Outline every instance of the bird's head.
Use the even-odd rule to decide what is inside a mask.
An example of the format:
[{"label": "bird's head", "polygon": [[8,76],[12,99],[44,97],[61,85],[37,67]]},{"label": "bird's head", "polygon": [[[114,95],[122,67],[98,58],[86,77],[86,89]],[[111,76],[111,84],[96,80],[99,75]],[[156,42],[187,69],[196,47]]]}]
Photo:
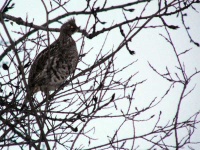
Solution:
[{"label": "bird's head", "polygon": [[67,35],[71,35],[76,32],[80,31],[80,27],[77,27],[76,22],[75,24],[75,20],[76,19],[72,18],[70,19],[65,23],[61,26],[61,32],[60,30],[61,34]]}]

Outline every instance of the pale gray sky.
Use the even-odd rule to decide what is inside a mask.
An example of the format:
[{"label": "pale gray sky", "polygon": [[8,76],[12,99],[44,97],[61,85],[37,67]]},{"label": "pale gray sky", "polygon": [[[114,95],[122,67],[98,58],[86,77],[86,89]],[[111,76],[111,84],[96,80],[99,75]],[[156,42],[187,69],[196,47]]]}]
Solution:
[{"label": "pale gray sky", "polygon": [[[179,72],[175,66],[178,64],[172,48],[160,34],[167,35],[163,28],[159,28],[155,29],[143,29],[132,41],[129,45],[131,48],[135,50],[136,54],[132,56],[124,47],[116,56],[117,57],[116,66],[122,67],[131,62],[138,60],[137,62],[130,67],[124,72],[120,74],[119,78],[123,78],[130,74],[133,74],[138,71],[139,72],[134,79],[135,84],[136,83],[142,80],[147,79],[145,83],[139,86],[135,94],[134,106],[141,109],[148,105],[155,97],[159,100],[164,94],[170,84],[160,77],[149,67],[148,62],[150,62],[160,73],[166,73],[166,66],[170,69],[173,77],[175,77],[174,72]],[[200,70],[200,65],[199,61],[200,55],[200,49],[192,44],[191,43],[181,23],[180,18],[170,16],[165,18],[168,24],[180,26],[178,30],[169,30],[175,45],[178,52],[184,51],[188,49],[193,49],[181,58],[186,67],[186,71],[189,75],[193,73],[195,69]],[[8,13],[15,16],[20,17],[25,21],[27,15],[30,23],[34,18],[34,24],[40,25],[46,22],[45,13],[44,8],[40,0],[14,0],[15,4],[15,8]],[[182,89],[182,85],[176,84],[171,91],[158,106],[152,109],[146,113],[142,114],[139,119],[143,119],[154,114],[158,116],[160,109],[162,112],[162,117],[161,122],[165,125],[175,115],[175,111],[177,107],[178,98],[180,97],[180,90]],[[96,129],[94,138],[98,138],[98,140],[92,142],[90,146],[101,144],[108,141],[107,136],[112,135],[123,120],[113,119],[114,120],[106,119],[98,120],[88,125],[88,129],[94,125]],[[181,109],[180,119],[186,119],[194,113],[200,110],[199,100],[200,96],[199,94],[200,88],[200,75],[197,75],[191,82],[189,87],[191,88],[196,85],[195,89],[184,101],[181,106],[182,110]],[[200,42],[200,27],[199,29],[200,22],[199,15],[190,9],[187,12],[187,20],[186,24],[191,28],[190,32],[193,38],[198,42]],[[87,51],[93,47],[92,53],[87,58],[98,53],[104,41],[106,34],[103,34],[93,39],[87,39],[85,45],[84,51]],[[118,46],[122,39],[119,33],[119,29],[115,29],[109,33],[108,38],[104,47],[103,52],[105,53],[109,50]],[[114,24],[125,19],[123,15],[117,11],[113,11],[111,14],[103,13],[99,16],[103,21],[107,22],[106,27],[110,26],[114,20]],[[150,131],[156,118],[147,123],[143,122],[136,124],[137,133],[140,134]],[[81,1],[73,1],[69,3],[68,11],[74,11],[84,9],[85,3]],[[129,137],[126,135],[133,134],[130,131],[131,122],[127,122],[122,128],[120,136],[123,137]],[[75,16],[77,24],[84,29],[88,16],[79,15],[81,16]],[[118,106],[119,112],[127,107],[127,104],[123,102],[117,102]],[[19,30],[23,26],[9,25],[10,33],[14,30]],[[198,140],[200,136],[200,125],[194,134],[193,139]],[[147,12],[150,13],[155,12],[157,5],[153,5],[147,8]],[[64,9],[50,15],[50,19],[62,14]],[[140,13],[141,9],[135,7],[135,13],[129,14],[131,18],[133,14],[137,16]],[[156,19],[149,23],[149,25],[162,24],[160,20]],[[95,57],[84,61],[91,65],[95,58]],[[141,145],[141,149],[145,149],[146,145],[143,145],[143,142],[138,141],[137,145]],[[61,24],[55,23],[49,26],[59,28]],[[80,37],[80,33],[73,36],[76,40]],[[12,34],[13,39],[20,37],[16,34]],[[77,141],[83,144],[87,147],[88,143],[82,143],[82,141]],[[194,6],[200,12],[200,6]],[[80,40],[77,45],[80,50]],[[64,22],[69,18],[66,18],[61,20]],[[169,142],[175,141],[172,138]],[[51,37],[51,41],[53,41],[54,37]],[[110,109],[110,111],[114,111],[116,109]],[[199,146],[194,146],[194,148],[198,148]],[[0,5],[2,7],[2,2],[1,0]],[[55,37],[59,35],[55,33]],[[78,67],[82,67],[80,63]],[[117,1],[113,1],[114,4]],[[1,34],[5,34],[2,31]]]}]

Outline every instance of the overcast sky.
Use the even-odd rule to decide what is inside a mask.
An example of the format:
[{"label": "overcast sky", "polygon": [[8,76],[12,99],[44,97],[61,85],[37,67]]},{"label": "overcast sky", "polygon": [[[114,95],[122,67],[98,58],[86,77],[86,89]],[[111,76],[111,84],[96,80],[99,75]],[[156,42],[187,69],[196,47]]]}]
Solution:
[{"label": "overcast sky", "polygon": [[[156,29],[144,29],[135,37],[129,45],[137,53],[134,55],[130,55],[128,51],[124,48],[117,55],[116,65],[120,68],[136,60],[138,61],[128,68],[125,72],[121,73],[119,78],[123,78],[130,74],[133,74],[139,72],[134,79],[136,83],[142,80],[147,79],[145,83],[138,87],[136,92],[134,101],[135,105],[139,110],[147,106],[156,96],[159,100],[163,96],[170,84],[158,75],[149,67],[148,62],[150,62],[156,69],[162,73],[166,73],[166,65],[172,72],[172,76],[175,77],[175,72],[180,73],[175,66],[178,64],[172,48],[160,34],[167,35],[163,28],[158,28]],[[180,26],[179,30],[169,30],[175,45],[179,53],[188,49],[192,50],[181,58],[185,65],[186,71],[189,75],[193,73],[195,69],[200,70],[200,48],[190,43],[190,39],[188,38],[185,30],[184,30],[179,17],[172,16],[165,18],[168,24]],[[34,24],[40,25],[46,22],[45,10],[40,0],[14,0],[15,4],[15,8],[8,13],[15,16],[20,17],[25,21],[27,15],[30,22],[34,19]],[[181,93],[182,85],[176,84],[167,97],[154,109],[147,112],[149,113],[140,116],[144,118],[153,114],[158,115],[160,110],[162,110],[162,117],[161,121],[165,124],[175,115],[175,111],[177,107],[177,103]],[[195,90],[186,98],[182,104],[181,110],[180,119],[185,119],[200,110],[199,100],[200,96],[200,74],[199,76],[194,77],[189,86],[191,88],[196,85]],[[95,133],[95,137],[100,139],[95,142],[91,143],[91,145],[101,144],[107,141],[107,135],[112,134],[122,120],[108,120],[100,120],[94,123],[96,128]],[[200,43],[200,22],[199,15],[190,9],[187,12],[187,20],[186,24],[191,28],[190,32],[194,40]],[[105,53],[113,48],[117,48],[122,39],[117,28],[109,33],[108,38],[104,47],[103,52]],[[104,41],[106,34],[103,34],[98,37],[86,40],[84,52],[92,48],[95,49],[89,54],[94,56],[99,51]],[[110,26],[112,22],[116,23],[124,20],[123,14],[113,10],[113,13],[102,13],[99,17],[106,22],[106,27]],[[82,10],[86,4],[81,1],[73,1],[67,6],[71,6],[67,9],[70,11]],[[75,17],[77,25],[84,29],[88,16],[80,15]],[[139,134],[151,129],[151,123],[148,124],[149,128],[148,129],[147,124],[142,123],[137,125],[136,124]],[[121,135],[123,137],[130,133],[127,125],[123,127]],[[11,34],[13,30],[18,30],[22,26],[8,25]],[[151,13],[156,10],[156,6],[149,6],[146,13]],[[61,10],[49,16],[51,19],[58,15],[59,15],[65,12]],[[198,140],[200,136],[200,132],[198,128],[193,137],[194,139]],[[50,27],[54,27],[58,28],[61,27],[59,23],[50,24]],[[155,19],[149,25],[159,24],[160,20]],[[123,109],[126,105],[126,103],[119,102],[119,108]],[[80,33],[76,33],[73,37],[77,40],[80,36]],[[139,8],[135,8],[135,15],[141,11]],[[88,59],[88,64],[92,64],[94,59]],[[12,34],[13,39],[20,37],[16,34]],[[77,46],[79,50],[81,42],[77,41]],[[200,12],[200,6],[195,8]],[[66,18],[61,20],[64,22],[69,19]],[[0,1],[0,8],[2,5],[2,1]],[[54,36],[59,36],[56,32]],[[55,40],[51,37],[51,42]],[[131,14],[127,17],[132,17]],[[5,33],[1,32],[2,33],[5,37]],[[124,1],[120,0],[119,3]],[[93,127],[93,124],[89,125]],[[141,145],[143,143],[137,143]],[[0,30],[2,30],[1,25]],[[199,144],[196,148],[200,146]],[[108,4],[108,6],[112,4]],[[81,65],[77,67],[81,67]]]}]

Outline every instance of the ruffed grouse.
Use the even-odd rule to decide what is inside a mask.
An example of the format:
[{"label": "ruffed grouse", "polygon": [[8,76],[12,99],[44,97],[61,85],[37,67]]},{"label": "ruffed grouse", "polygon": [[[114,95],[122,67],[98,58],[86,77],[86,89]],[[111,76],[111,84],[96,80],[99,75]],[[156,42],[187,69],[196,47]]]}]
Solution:
[{"label": "ruffed grouse", "polygon": [[[71,36],[75,32],[81,30],[76,25],[75,20],[74,18],[69,20],[61,26],[60,35],[57,40],[53,42],[50,46],[45,49],[37,56],[32,65],[30,71],[28,79],[28,85],[30,92],[31,95],[39,91],[48,92],[54,90],[56,90],[66,79],[69,75],[75,71],[77,63],[78,63],[78,53],[75,42]],[[27,102],[26,97],[24,104],[23,104],[21,110],[25,106]]]}]

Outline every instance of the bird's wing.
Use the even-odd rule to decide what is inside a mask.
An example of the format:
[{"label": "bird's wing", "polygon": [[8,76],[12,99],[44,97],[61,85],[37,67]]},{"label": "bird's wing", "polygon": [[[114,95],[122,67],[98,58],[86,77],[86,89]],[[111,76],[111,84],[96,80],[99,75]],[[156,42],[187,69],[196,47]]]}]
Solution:
[{"label": "bird's wing", "polygon": [[[28,83],[30,87],[34,87],[35,85],[36,84],[43,81],[44,80],[43,73],[47,67],[48,62],[52,62],[51,61],[56,54],[56,49],[59,49],[59,42],[56,41],[50,45],[50,48],[48,48],[48,47],[41,52],[36,58],[33,63],[31,67],[29,75],[29,79]],[[49,51],[50,49],[50,53]]]}]

